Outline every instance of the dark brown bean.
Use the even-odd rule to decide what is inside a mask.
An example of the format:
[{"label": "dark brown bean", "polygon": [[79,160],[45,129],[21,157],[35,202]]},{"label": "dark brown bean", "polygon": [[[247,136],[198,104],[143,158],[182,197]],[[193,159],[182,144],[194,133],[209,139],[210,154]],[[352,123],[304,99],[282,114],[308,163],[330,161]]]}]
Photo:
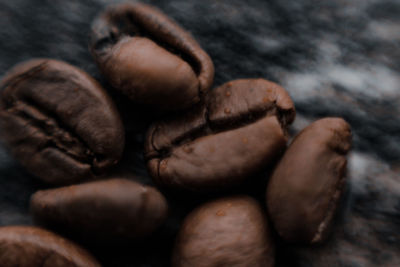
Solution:
[{"label": "dark brown bean", "polygon": [[272,223],[279,234],[285,241],[297,243],[318,243],[324,241],[327,237],[332,224],[332,220],[345,185],[346,162],[346,155],[351,145],[351,135],[350,126],[341,118],[325,118],[315,122],[299,133],[285,153],[274,172],[269,182],[266,195],[268,209]]},{"label": "dark brown bean", "polygon": [[56,189],[39,191],[34,194],[31,199],[31,211],[36,222],[47,227],[58,229],[73,234],[77,239],[104,244],[128,241],[148,235],[163,223],[167,215],[167,202],[160,192],[154,188],[145,186],[129,180],[123,179],[110,179],[112,180],[99,181],[65,187]]},{"label": "dark brown bean", "polygon": [[275,248],[264,212],[255,200],[247,196],[235,196],[215,200],[202,205],[188,215],[183,224],[176,241],[173,257],[173,267],[229,267],[233,266],[242,267],[270,267],[274,266],[275,252]]},{"label": "dark brown bean", "polygon": [[83,71],[64,62],[47,59],[35,59],[17,65],[4,77],[0,85],[1,90],[0,103],[0,116],[1,136],[13,154],[30,172],[48,183],[59,184],[69,184],[101,174],[111,166],[117,163],[122,154],[124,146],[124,130],[118,113],[111,100],[97,82]]},{"label": "dark brown bean", "polygon": [[140,3],[126,3],[108,7],[93,23],[91,36],[90,47],[93,56],[103,74],[107,78],[111,85],[138,103],[145,104],[157,109],[172,110],[186,108],[198,102],[203,94],[211,87],[214,75],[214,69],[212,61],[205,51],[201,48],[191,35],[155,7]]},{"label": "dark brown bean", "polygon": [[286,91],[277,84],[261,79],[248,79],[229,82],[210,92],[206,99],[205,105],[185,114],[172,119],[156,123],[148,131],[145,148],[145,154],[149,172],[156,182],[160,185],[169,187],[201,192],[218,190],[242,183],[252,175],[267,167],[279,157],[286,147],[286,140],[285,133],[287,125],[291,123],[296,115],[293,103]]},{"label": "dark brown bean", "polygon": [[101,267],[100,263],[85,250],[72,242],[61,237],[53,233],[36,227],[24,226],[7,226],[5,227],[0,227],[0,266],[5,267],[10,267],[14,266],[23,267]]}]

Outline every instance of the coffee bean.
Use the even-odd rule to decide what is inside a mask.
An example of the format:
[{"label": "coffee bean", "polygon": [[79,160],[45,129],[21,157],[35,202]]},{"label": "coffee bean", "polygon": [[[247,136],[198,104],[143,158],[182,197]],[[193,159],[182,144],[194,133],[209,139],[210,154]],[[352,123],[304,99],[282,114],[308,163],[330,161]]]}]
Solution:
[{"label": "coffee bean", "polygon": [[275,252],[274,243],[271,236],[267,220],[259,204],[253,199],[247,196],[234,196],[214,200],[202,205],[190,213],[184,221],[177,238],[174,250],[172,264],[173,267],[220,267],[229,266],[270,267],[274,266]]},{"label": "coffee bean", "polygon": [[0,227],[0,266],[7,267],[15,266],[22,267],[97,267],[102,266],[87,251],[70,241],[63,238],[53,233],[36,227],[24,226],[8,226],[4,227]]},{"label": "coffee bean", "polygon": [[158,190],[124,179],[111,179],[55,189],[39,191],[34,194],[31,199],[31,211],[36,222],[41,225],[70,233],[80,240],[93,243],[106,244],[128,241],[149,235],[163,223],[167,215],[167,204],[165,199]]},{"label": "coffee bean", "polygon": [[214,74],[214,67],[210,58],[194,39],[191,35],[155,7],[140,3],[128,3],[111,6],[93,22],[90,45],[91,52],[101,71],[111,85],[138,103],[150,106],[154,109],[171,110],[186,108],[200,101],[201,97],[212,85]]},{"label": "coffee bean", "polygon": [[13,154],[30,172],[46,182],[54,184],[68,184],[94,177],[103,173],[111,166],[117,163],[122,154],[124,146],[124,133],[123,126],[118,113],[111,100],[97,82],[83,71],[64,62],[47,59],[35,59],[17,65],[5,76],[0,85],[1,90],[0,103],[0,116],[1,136]]},{"label": "coffee bean", "polygon": [[168,187],[201,192],[220,190],[235,185],[241,184],[252,175],[268,167],[279,157],[286,147],[286,139],[285,134],[287,125],[291,123],[296,115],[293,103],[286,91],[277,84],[261,79],[249,79],[229,82],[210,92],[205,101],[205,105],[172,119],[155,123],[147,133],[145,152],[149,173],[159,185]]},{"label": "coffee bean", "polygon": [[290,146],[274,171],[267,188],[267,204],[272,223],[279,234],[285,241],[296,243],[318,243],[324,241],[327,237],[332,224],[332,220],[336,210],[345,185],[346,162],[346,155],[351,145],[351,135],[350,126],[341,118],[325,118],[315,122],[299,133]]}]

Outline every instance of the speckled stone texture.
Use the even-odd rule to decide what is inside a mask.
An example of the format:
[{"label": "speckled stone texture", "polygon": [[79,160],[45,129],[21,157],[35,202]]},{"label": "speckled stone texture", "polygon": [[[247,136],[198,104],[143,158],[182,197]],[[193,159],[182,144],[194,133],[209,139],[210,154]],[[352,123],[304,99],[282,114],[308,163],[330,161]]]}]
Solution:
[{"label": "speckled stone texture", "polygon": [[[325,245],[314,247],[300,247],[278,244],[277,266],[299,267],[312,266],[344,266],[348,267],[373,266],[400,266],[400,15],[400,2],[396,0],[311,1],[253,0],[204,0],[200,1],[178,0],[145,1],[156,5],[190,31],[214,61],[216,73],[214,87],[233,79],[259,77],[269,79],[283,85],[293,98],[297,109],[297,117],[290,134],[295,134],[313,120],[326,116],[342,116],[352,125],[354,148],[349,157],[348,188],[333,234]],[[48,0],[0,0],[0,77],[15,63],[35,57],[50,57],[67,61],[87,71],[109,88],[101,78],[88,50],[88,35],[92,19],[108,3],[118,1]],[[172,216],[164,227],[149,239],[118,250],[90,248],[106,266],[168,266],[173,239],[185,214],[202,200],[196,199],[187,201],[182,198],[170,196]],[[36,191],[47,187],[24,171],[1,145],[0,150],[0,225],[32,224],[28,209],[29,196]],[[150,184],[142,155],[144,132],[156,115],[149,111],[145,114],[130,104],[123,96],[113,92],[112,96],[119,105],[127,130],[127,148],[118,174],[127,173],[143,177],[140,181]]]}]

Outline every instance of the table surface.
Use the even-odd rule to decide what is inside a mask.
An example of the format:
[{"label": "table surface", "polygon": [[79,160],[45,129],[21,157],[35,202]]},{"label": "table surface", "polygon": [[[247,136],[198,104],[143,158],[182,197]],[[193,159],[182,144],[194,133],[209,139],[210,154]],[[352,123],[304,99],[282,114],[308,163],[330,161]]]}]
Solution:
[{"label": "table surface", "polygon": [[[147,1],[157,6],[191,32],[213,59],[215,66],[215,87],[231,79],[261,77],[280,83],[288,90],[296,105],[297,117],[290,131],[293,135],[315,119],[328,116],[344,117],[352,126],[354,147],[348,159],[348,189],[332,236],[324,245],[315,247],[301,247],[278,244],[277,266],[400,266],[400,33],[400,1],[394,0],[311,1],[253,0],[204,0],[200,1],[178,0],[166,1]],[[106,4],[119,1],[47,0],[0,0],[0,77],[15,63],[35,57],[49,57],[63,60],[82,68],[106,85],[100,76],[87,48],[90,23]],[[104,248],[89,248],[106,266],[168,266],[173,239],[185,214],[204,199],[195,199],[188,202],[178,197],[170,196],[172,214],[165,225],[156,235],[141,243],[118,249]],[[46,186],[24,171],[0,145],[0,225],[32,224],[28,206],[30,195]],[[118,175],[131,177],[152,185],[142,155],[143,134],[155,116],[149,112],[144,114],[116,92],[109,91],[119,106],[127,130],[127,147]]]}]

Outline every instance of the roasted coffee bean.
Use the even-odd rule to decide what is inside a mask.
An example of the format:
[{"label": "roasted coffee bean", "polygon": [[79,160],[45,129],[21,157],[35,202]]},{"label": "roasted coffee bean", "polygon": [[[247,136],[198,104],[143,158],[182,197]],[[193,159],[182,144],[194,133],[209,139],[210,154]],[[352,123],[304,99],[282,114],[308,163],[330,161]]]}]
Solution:
[{"label": "roasted coffee bean", "polygon": [[277,166],[269,182],[266,195],[268,209],[272,223],[279,234],[285,241],[296,243],[318,243],[324,241],[327,237],[331,227],[333,218],[345,185],[346,157],[351,145],[351,135],[350,126],[341,118],[325,118],[315,122],[299,133],[290,146]]},{"label": "roasted coffee bean", "polygon": [[172,264],[173,267],[229,267],[233,266],[242,267],[269,267],[274,266],[275,251],[267,220],[259,204],[253,199],[247,196],[234,196],[215,200],[202,205],[189,214],[184,221],[177,238],[174,250]]},{"label": "roasted coffee bean", "polygon": [[252,175],[268,167],[281,155],[286,146],[286,127],[294,120],[295,112],[293,103],[286,91],[277,84],[261,79],[248,79],[229,82],[210,92],[205,101],[205,105],[172,119],[155,123],[148,131],[145,149],[145,155],[148,161],[147,165],[150,174],[159,185],[175,188],[202,192],[219,190],[242,183]]},{"label": "roasted coffee bean", "polygon": [[175,23],[158,9],[142,3],[125,3],[111,6],[93,22],[90,45],[91,52],[101,71],[113,87],[119,90],[137,103],[150,106],[154,109],[167,110],[175,110],[189,107],[200,101],[201,97],[212,85],[214,74],[214,67],[210,58],[189,33]]},{"label": "roasted coffee bean", "polygon": [[78,239],[101,244],[105,244],[129,241],[146,236],[151,233],[165,221],[167,214],[167,202],[160,192],[153,188],[142,185],[126,179],[111,179],[55,189],[39,191],[34,194],[31,199],[31,211],[36,222],[41,225],[69,233]]},{"label": "roasted coffee bean", "polygon": [[97,82],[83,71],[64,62],[47,59],[35,59],[17,65],[5,76],[0,85],[1,90],[0,101],[0,116],[1,136],[15,157],[32,173],[44,181],[54,184],[68,184],[100,175],[111,166],[117,163],[122,154],[124,146],[124,130],[118,113],[111,100]]},{"label": "roasted coffee bean", "polygon": [[72,242],[61,237],[53,233],[36,227],[24,226],[7,226],[5,227],[0,227],[0,266],[5,267],[81,267],[100,267],[101,265],[85,250]]}]

